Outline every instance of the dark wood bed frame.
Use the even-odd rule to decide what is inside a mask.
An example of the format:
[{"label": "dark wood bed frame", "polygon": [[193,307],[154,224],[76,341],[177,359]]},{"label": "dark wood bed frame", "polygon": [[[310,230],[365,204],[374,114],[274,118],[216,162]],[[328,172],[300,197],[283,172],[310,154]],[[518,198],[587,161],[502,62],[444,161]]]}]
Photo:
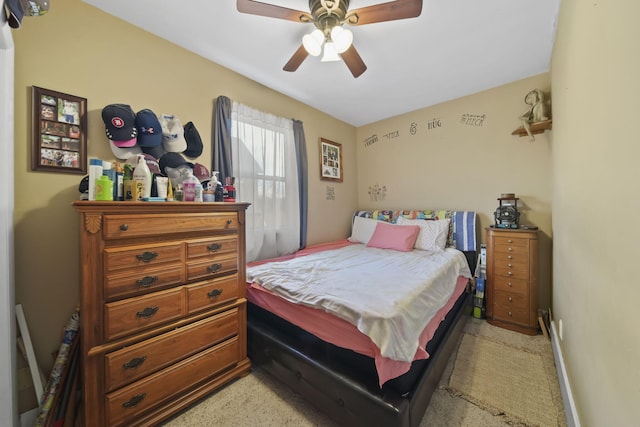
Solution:
[{"label": "dark wood bed frame", "polygon": [[[458,300],[428,344],[429,359],[413,362],[410,372],[379,387],[373,359],[330,344],[253,304],[248,303],[248,353],[253,365],[268,372],[298,393],[341,425],[355,426],[414,427],[419,425],[450,357],[455,349],[466,320],[471,314],[471,294],[468,288]],[[476,252],[464,252],[473,273],[475,267]]]}]

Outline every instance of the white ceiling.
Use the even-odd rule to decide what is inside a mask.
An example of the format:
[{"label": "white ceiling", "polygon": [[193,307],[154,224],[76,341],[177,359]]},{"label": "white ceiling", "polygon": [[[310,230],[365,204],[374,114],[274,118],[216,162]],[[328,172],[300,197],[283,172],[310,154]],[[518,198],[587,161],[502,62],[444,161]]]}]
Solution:
[{"label": "white ceiling", "polygon": [[[424,0],[422,14],[416,18],[349,27],[354,35],[354,44],[369,69],[356,80],[343,62],[320,63],[320,57],[308,57],[295,73],[286,72],[281,69],[300,45],[302,36],[314,29],[313,25],[239,13],[234,0],[180,0],[176,1],[144,0],[83,0],[100,9],[262,84],[355,126],[360,126],[549,71],[560,0]],[[307,0],[260,0],[264,2],[309,12]],[[385,2],[381,0],[351,0],[349,9],[354,9]]]}]

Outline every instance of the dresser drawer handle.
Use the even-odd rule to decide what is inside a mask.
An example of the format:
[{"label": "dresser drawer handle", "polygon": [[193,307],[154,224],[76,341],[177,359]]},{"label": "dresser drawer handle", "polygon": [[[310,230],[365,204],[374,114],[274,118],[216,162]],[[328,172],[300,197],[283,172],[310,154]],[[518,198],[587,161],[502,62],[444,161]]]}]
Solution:
[{"label": "dresser drawer handle", "polygon": [[126,224],[121,224],[120,227],[119,227],[121,231],[127,231],[128,229],[128,225]]},{"label": "dresser drawer handle", "polygon": [[153,316],[158,312],[159,308],[159,307],[155,306],[157,307],[147,307],[143,310],[142,311],[138,311],[136,314],[138,317],[149,318]]},{"label": "dresser drawer handle", "polygon": [[207,250],[211,252],[216,252],[222,248],[222,245],[218,243],[215,243],[208,246],[207,245]]},{"label": "dresser drawer handle", "polygon": [[511,318],[512,316],[512,312],[509,311],[508,314]]},{"label": "dresser drawer handle", "polygon": [[216,298],[222,294],[223,290],[221,289],[214,289],[207,293],[208,298],[209,297],[212,298]]},{"label": "dresser drawer handle", "polygon": [[512,264],[510,263],[508,263],[508,267],[511,268],[512,266]]},{"label": "dresser drawer handle", "polygon": [[226,223],[227,225],[228,226],[232,224],[233,222],[233,220],[229,219],[228,219]]},{"label": "dresser drawer handle", "polygon": [[140,279],[136,280],[136,285],[139,287],[147,288],[149,287],[158,281],[158,276],[146,276],[142,279]]},{"label": "dresser drawer handle", "polygon": [[512,302],[513,300],[511,296],[509,296],[508,299],[508,301]]},{"label": "dresser drawer handle", "polygon": [[507,240],[508,243],[512,243],[513,241],[510,239]]},{"label": "dresser drawer handle", "polygon": [[146,397],[146,393],[141,393],[143,394],[138,394],[133,396],[130,400],[122,404],[123,407],[127,409],[135,407],[141,403],[145,398]]},{"label": "dresser drawer handle", "polygon": [[513,274],[510,270],[508,273],[508,275],[512,275]]},{"label": "dresser drawer handle", "polygon": [[207,268],[211,273],[215,273],[219,271],[222,267],[222,264],[216,263],[217,264],[213,264]]},{"label": "dresser drawer handle", "polygon": [[512,256],[510,255],[509,254],[507,258],[509,259],[512,259]]},{"label": "dresser drawer handle", "polygon": [[511,282],[509,282],[508,285],[510,287],[512,287],[513,286]]},{"label": "dresser drawer handle", "polygon": [[510,246],[507,250],[510,252],[513,250]]},{"label": "dresser drawer handle", "polygon": [[136,255],[136,258],[141,261],[147,263],[151,261],[157,257],[158,256],[158,252],[150,252],[146,251],[142,254]]},{"label": "dresser drawer handle", "polygon": [[123,368],[126,369],[135,369],[142,365],[146,360],[147,356],[143,356],[141,357],[137,357],[132,359],[128,362],[123,364]]}]

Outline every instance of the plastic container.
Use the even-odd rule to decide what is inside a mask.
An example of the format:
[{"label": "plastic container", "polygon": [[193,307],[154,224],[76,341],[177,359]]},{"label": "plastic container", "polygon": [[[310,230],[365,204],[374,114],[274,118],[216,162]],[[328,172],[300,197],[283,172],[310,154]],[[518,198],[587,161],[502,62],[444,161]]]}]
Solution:
[{"label": "plastic container", "polygon": [[[112,162],[108,161],[103,161],[103,175],[108,177],[111,182],[112,192],[112,196],[110,200],[117,200],[117,188],[116,181],[117,183],[116,175],[116,171]],[[104,198],[100,200],[105,200]]]},{"label": "plastic container", "polygon": [[101,201],[113,201],[113,182],[108,176],[103,174],[96,181],[95,185],[96,199],[94,200]]},{"label": "plastic container", "polygon": [[194,202],[196,194],[196,185],[200,181],[193,175],[191,171],[189,171],[184,179],[182,183],[183,195],[183,201],[188,202]]},{"label": "plastic container", "polygon": [[151,197],[152,177],[144,155],[139,154],[133,174],[133,183],[132,187],[133,193],[133,199],[139,201]]},{"label": "plastic container", "polygon": [[88,188],[88,200],[96,200],[96,188],[95,184],[97,179],[103,174],[102,161],[101,159],[90,159],[89,169]]}]

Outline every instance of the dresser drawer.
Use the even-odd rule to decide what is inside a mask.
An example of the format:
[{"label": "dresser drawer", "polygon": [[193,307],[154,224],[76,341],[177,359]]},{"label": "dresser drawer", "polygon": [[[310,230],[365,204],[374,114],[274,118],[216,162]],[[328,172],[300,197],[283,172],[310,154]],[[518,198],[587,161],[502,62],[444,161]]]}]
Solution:
[{"label": "dresser drawer", "polygon": [[189,261],[204,257],[209,257],[213,255],[224,255],[232,253],[237,253],[238,247],[238,241],[237,236],[229,236],[231,237],[205,239],[199,240],[192,240],[187,242],[187,257]]},{"label": "dresser drawer", "polygon": [[233,309],[187,326],[105,355],[105,372],[106,390],[110,391],[150,374],[171,364],[194,354],[233,336],[237,335],[239,326],[239,309]]},{"label": "dresser drawer", "polygon": [[109,303],[105,304],[105,317],[104,336],[105,340],[109,340],[127,335],[133,334],[143,329],[179,318],[183,315],[183,288],[176,288],[147,295]]},{"label": "dresser drawer", "polygon": [[123,270],[105,276],[104,283],[104,296],[106,300],[112,300],[116,298],[120,298],[138,295],[182,284],[184,281],[184,269],[182,264],[173,264],[175,265],[152,266],[136,268],[129,270]]},{"label": "dresser drawer", "polygon": [[508,260],[510,255],[513,258],[523,259],[527,259],[529,256],[529,250],[528,246],[512,245],[496,245],[494,249],[495,256],[498,257],[505,256]]},{"label": "dresser drawer", "polygon": [[529,298],[520,294],[496,290],[494,294],[494,318],[527,325],[529,322]]},{"label": "dresser drawer", "polygon": [[170,215],[160,214],[132,215],[104,215],[104,240],[117,239],[124,239],[142,237],[152,237],[171,234],[193,232],[209,232],[214,231],[237,232],[238,224],[236,215],[229,213],[216,213],[202,214],[195,214]]},{"label": "dresser drawer", "polygon": [[506,261],[500,260],[495,260],[494,265],[495,271],[497,275],[511,276],[524,277],[528,277],[529,268],[530,266],[528,260],[524,261],[516,261],[510,260]]},{"label": "dresser drawer", "polygon": [[189,314],[219,305],[226,302],[235,300],[239,297],[238,286],[238,276],[234,274],[232,275],[208,281],[187,286],[187,306]]},{"label": "dresser drawer", "polygon": [[234,337],[223,343],[195,355],[165,369],[105,396],[106,418],[106,424],[110,426],[119,426],[130,425],[135,418],[156,406],[165,404],[172,398],[193,387],[221,371],[234,365],[238,362],[239,346],[237,337]]},{"label": "dresser drawer", "polygon": [[213,256],[206,258],[202,258],[195,262],[189,262],[187,265],[187,280],[190,281],[210,279],[224,274],[237,271],[238,263],[238,257],[236,253],[232,253],[224,256]]},{"label": "dresser drawer", "polygon": [[496,276],[494,280],[494,287],[496,291],[502,291],[519,294],[525,296],[529,296],[529,284],[528,280],[512,277]]},{"label": "dresser drawer", "polygon": [[520,237],[512,237],[496,236],[494,239],[496,248],[501,247],[523,247],[528,248],[529,244],[529,239]]},{"label": "dresser drawer", "polygon": [[129,246],[113,248],[108,248],[104,250],[104,260],[105,272],[108,273],[124,269],[157,265],[167,263],[180,263],[184,262],[184,249],[182,242],[173,242],[173,243],[154,245],[149,245]]}]

